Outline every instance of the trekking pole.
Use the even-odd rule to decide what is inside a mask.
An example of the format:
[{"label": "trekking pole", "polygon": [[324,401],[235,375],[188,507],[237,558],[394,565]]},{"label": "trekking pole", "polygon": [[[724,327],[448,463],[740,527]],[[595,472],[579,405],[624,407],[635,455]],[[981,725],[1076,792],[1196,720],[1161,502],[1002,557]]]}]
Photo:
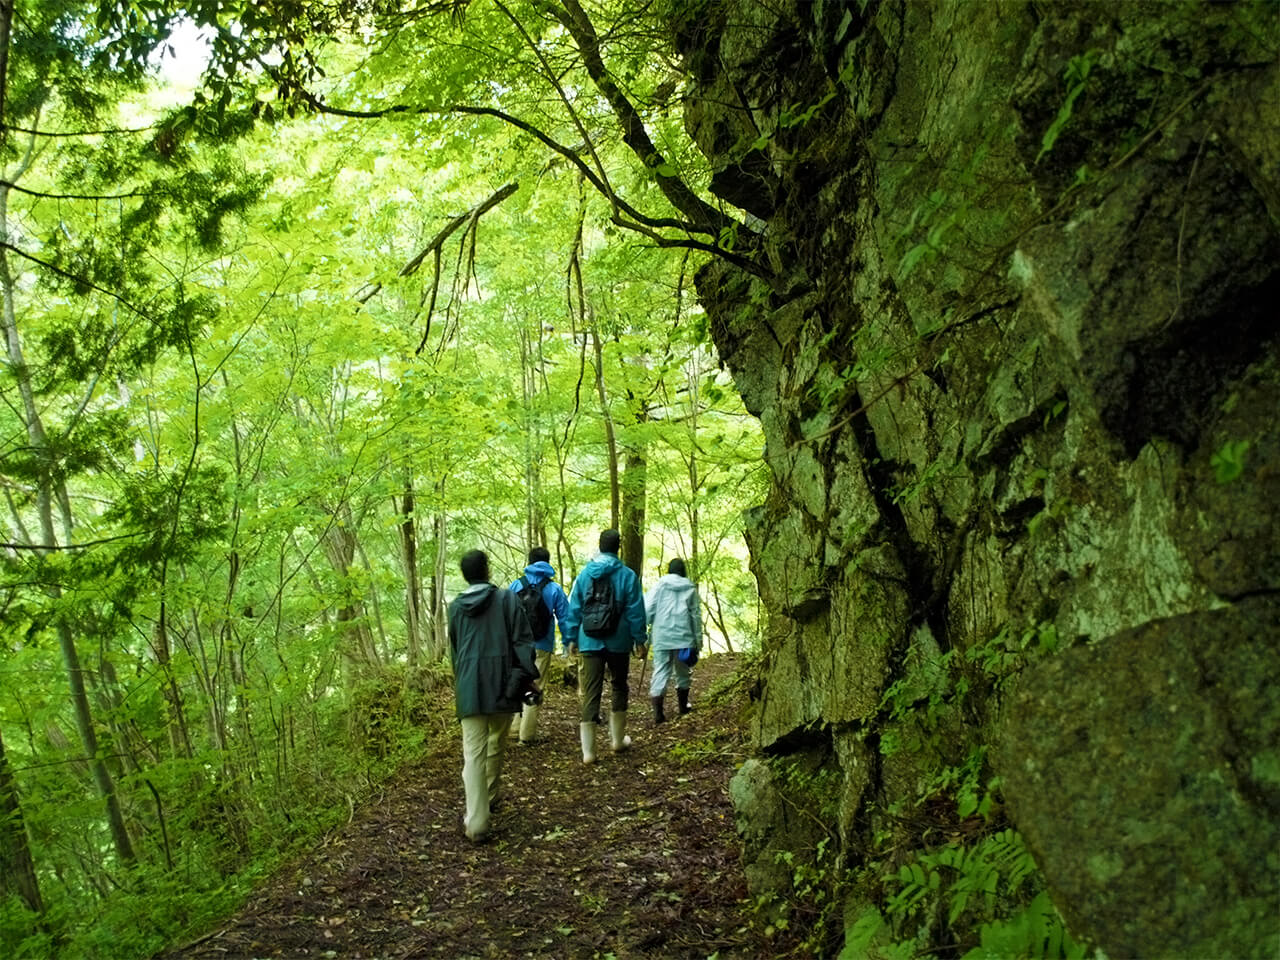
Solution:
[{"label": "trekking pole", "polygon": [[[644,689],[644,685],[645,675],[647,671],[648,658],[648,654],[646,651],[646,655],[642,660],[642,669],[640,677],[639,685],[642,690]],[[647,644],[646,649],[647,651]]]}]

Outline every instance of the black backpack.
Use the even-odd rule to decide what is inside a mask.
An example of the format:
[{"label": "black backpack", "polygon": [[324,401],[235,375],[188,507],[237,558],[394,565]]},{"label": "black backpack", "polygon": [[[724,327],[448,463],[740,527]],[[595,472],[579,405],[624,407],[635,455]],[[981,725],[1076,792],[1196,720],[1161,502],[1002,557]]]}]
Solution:
[{"label": "black backpack", "polygon": [[522,575],[519,582],[523,584],[523,589],[517,593],[517,597],[523,610],[531,625],[535,641],[541,641],[546,635],[551,623],[552,615],[542,596],[542,590],[547,580],[539,581],[536,587],[531,583],[526,575]]},{"label": "black backpack", "polygon": [[603,639],[613,636],[619,621],[621,612],[616,604],[611,573],[606,573],[597,578],[590,580],[582,605],[582,616],[581,629],[588,636],[598,639]]}]

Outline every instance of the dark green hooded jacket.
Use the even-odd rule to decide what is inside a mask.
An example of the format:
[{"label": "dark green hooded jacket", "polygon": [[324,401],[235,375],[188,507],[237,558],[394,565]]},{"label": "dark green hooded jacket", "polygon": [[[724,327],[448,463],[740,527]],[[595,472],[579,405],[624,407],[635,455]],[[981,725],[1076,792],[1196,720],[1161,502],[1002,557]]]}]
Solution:
[{"label": "dark green hooded jacket", "polygon": [[451,603],[449,609],[449,639],[455,686],[457,716],[461,718],[475,715],[519,712],[523,684],[512,680],[513,671],[520,668],[528,680],[536,679],[538,674],[533,658],[533,638],[531,626],[514,593],[498,588],[490,583],[472,584]]}]

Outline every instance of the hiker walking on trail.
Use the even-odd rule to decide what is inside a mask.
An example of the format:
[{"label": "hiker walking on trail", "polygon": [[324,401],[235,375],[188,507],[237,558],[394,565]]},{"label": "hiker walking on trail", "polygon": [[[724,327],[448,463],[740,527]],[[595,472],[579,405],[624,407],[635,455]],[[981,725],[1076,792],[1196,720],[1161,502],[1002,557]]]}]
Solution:
[{"label": "hiker walking on trail", "polygon": [[[539,676],[545,678],[554,651],[555,625],[559,622],[563,641],[565,620],[568,609],[568,601],[564,591],[555,579],[555,571],[550,562],[550,555],[546,546],[535,546],[529,552],[527,565],[523,575],[509,587],[515,593],[530,621],[534,637],[535,661]],[[518,742],[522,745],[531,745],[536,738],[539,703],[524,704],[518,725]]]},{"label": "hiker walking on trail", "polygon": [[526,692],[539,692],[539,675],[533,659],[533,633],[514,593],[491,584],[487,554],[473,549],[461,556],[460,569],[469,586],[450,604],[448,633],[456,699],[456,710],[462,726],[463,769],[462,774],[465,796],[464,832],[474,842],[487,836],[491,806],[499,797],[504,748],[513,712],[518,709]]},{"label": "hiker walking on trail", "polygon": [[594,719],[599,710],[605,671],[609,674],[612,696],[609,723],[611,746],[616,753],[626,750],[632,741],[625,733],[629,689],[628,684],[629,662],[633,649],[642,659],[646,651],[644,598],[638,576],[619,559],[620,534],[611,528],[599,536],[599,552],[583,569],[572,586],[566,619],[561,623],[562,635],[571,657],[581,650],[583,659],[580,680],[582,687],[579,730],[584,764],[596,761],[596,728]]},{"label": "hiker walking on trail", "polygon": [[665,722],[664,701],[666,687],[674,676],[680,716],[688,713],[692,666],[701,648],[702,630],[699,598],[695,584],[687,578],[685,562],[680,557],[670,560],[667,574],[661,577],[645,599],[646,619],[651,628],[651,645],[653,652],[653,672],[649,690],[655,725]]}]

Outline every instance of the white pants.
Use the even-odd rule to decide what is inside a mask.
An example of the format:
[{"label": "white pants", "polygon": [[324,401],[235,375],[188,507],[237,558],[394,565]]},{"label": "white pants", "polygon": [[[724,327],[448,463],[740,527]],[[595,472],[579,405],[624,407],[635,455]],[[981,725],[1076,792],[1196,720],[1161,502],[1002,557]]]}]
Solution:
[{"label": "white pants", "polygon": [[674,672],[676,689],[689,689],[691,682],[691,668],[679,660],[677,650],[654,650],[653,655],[653,671],[649,691],[651,697],[663,696]]},{"label": "white pants", "polygon": [[462,732],[463,764],[462,775],[465,798],[464,830],[469,838],[478,839],[488,832],[490,803],[498,798],[506,736],[511,722],[511,715],[507,713],[467,716],[461,720]]}]

